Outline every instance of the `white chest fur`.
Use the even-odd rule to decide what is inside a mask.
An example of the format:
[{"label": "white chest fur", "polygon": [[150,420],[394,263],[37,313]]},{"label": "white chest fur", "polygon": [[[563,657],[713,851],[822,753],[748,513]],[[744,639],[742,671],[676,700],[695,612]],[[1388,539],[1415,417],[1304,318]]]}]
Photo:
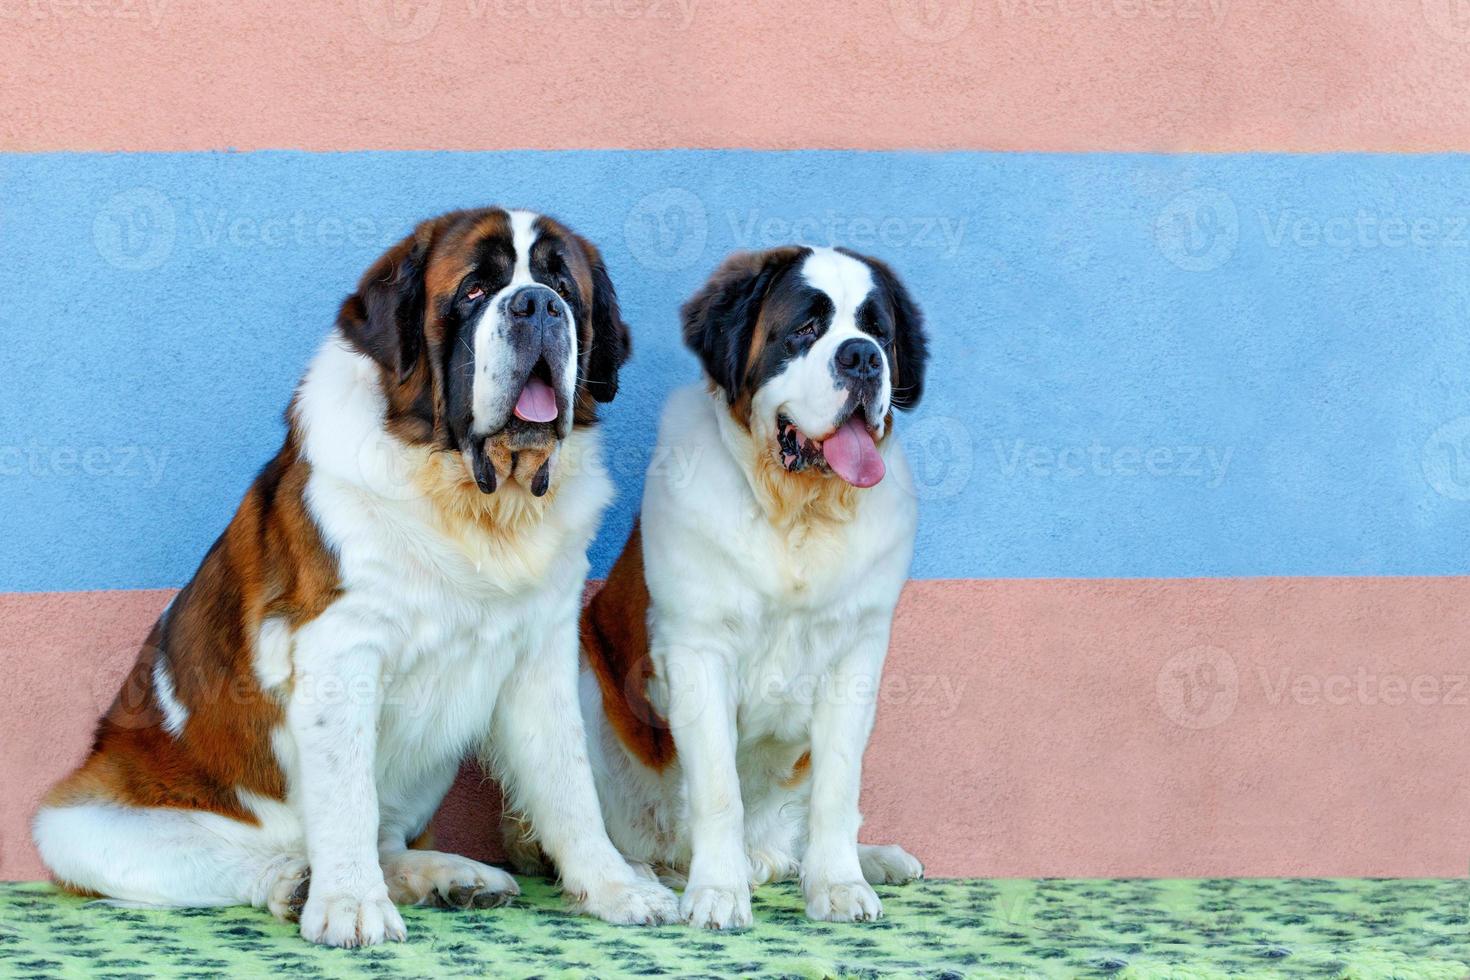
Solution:
[{"label": "white chest fur", "polygon": [[424,488],[439,466],[458,479],[459,455],[406,446],[385,432],[376,368],[334,339],[323,348],[303,385],[298,408],[312,471],[307,493],[309,507],[338,563],[346,618],[370,617],[383,646],[375,680],[379,702],[376,757],[380,802],[385,818],[397,811],[417,820],[433,805],[460,756],[488,732],[499,691],[518,664],[539,653],[551,625],[574,621],[587,572],[586,550],[611,493],[594,432],[576,429],[560,449],[560,480],[550,507],[515,486],[502,487],[503,511],[513,530],[448,514]]},{"label": "white chest fur", "polygon": [[758,506],[739,464],[721,446],[716,403],[698,386],[675,392],[666,410],[660,434],[660,457],[688,461],[688,467],[654,468],[645,490],[643,519],[645,560],[656,634],[699,637],[722,648],[737,683],[738,729],[742,744],[769,738],[796,742],[805,739],[812,706],[832,663],[867,631],[885,629],[908,571],[917,516],[902,452],[895,435],[884,444],[889,479],[860,495],[851,521],[785,529],[774,526]]}]

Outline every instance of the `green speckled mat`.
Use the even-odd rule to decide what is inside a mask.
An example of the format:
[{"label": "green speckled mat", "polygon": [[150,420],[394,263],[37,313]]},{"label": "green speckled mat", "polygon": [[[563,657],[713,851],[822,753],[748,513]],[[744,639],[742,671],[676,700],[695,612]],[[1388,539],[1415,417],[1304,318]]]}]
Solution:
[{"label": "green speckled mat", "polygon": [[881,889],[887,916],[877,923],[846,925],[815,924],[804,917],[795,885],[768,886],[756,892],[756,927],[743,933],[716,935],[674,926],[651,929],[619,928],[565,913],[553,885],[523,879],[523,898],[511,908],[473,912],[407,909],[408,943],[351,951],[314,948],[260,909],[138,910],[87,902],[39,884],[0,885],[0,976],[113,978],[166,976],[219,977],[665,976],[928,977],[1110,977],[1125,978],[1334,977],[1358,980],[1462,980],[1470,975],[1470,880],[1318,880],[1227,879],[1191,881],[939,880]]}]

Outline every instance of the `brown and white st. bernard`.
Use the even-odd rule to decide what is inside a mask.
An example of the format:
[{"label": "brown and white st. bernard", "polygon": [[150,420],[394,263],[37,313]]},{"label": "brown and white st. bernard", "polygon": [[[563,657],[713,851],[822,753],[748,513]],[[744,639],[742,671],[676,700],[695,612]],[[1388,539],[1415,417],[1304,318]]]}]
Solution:
[{"label": "brown and white st. bernard", "polygon": [[530,816],[576,907],[612,922],[657,923],[678,914],[674,895],[622,859],[602,828],[578,701],[578,617],[588,564],[585,551],[612,491],[599,457],[594,402],[612,400],[629,343],[613,287],[596,248],[554,220],[527,212],[487,209],[451,213],[422,224],[368,269],[309,368],[287,413],[288,434],[193,578],[159,619],[122,694],[98,726],[93,749],[81,767],[52,790],[34,822],[35,840],[55,878],[76,889],[140,903],[199,906],[250,903],[299,920],[306,939],[345,947],[405,938],[396,902],[486,907],[505,903],[518,889],[505,872],[454,855],[407,847],[424,832],[467,749],[476,748],[501,774],[513,804]]},{"label": "brown and white st. bernard", "polygon": [[[882,914],[872,883],[897,883],[922,875],[920,863],[899,847],[858,844],[860,764],[871,728],[892,617],[912,556],[917,510],[903,452],[893,431],[893,409],[911,409],[921,397],[927,352],[921,314],[896,276],[884,263],[843,250],[790,247],[731,257],[683,308],[684,340],[702,361],[707,382],[675,392],[666,406],[642,504],[641,522],[583,620],[583,699],[605,824],[624,855],[687,882],[680,911],[696,926],[723,928],[750,924],[750,885],[800,874],[808,915],[821,920],[867,920]],[[519,863],[533,864],[534,849],[512,852]]]}]

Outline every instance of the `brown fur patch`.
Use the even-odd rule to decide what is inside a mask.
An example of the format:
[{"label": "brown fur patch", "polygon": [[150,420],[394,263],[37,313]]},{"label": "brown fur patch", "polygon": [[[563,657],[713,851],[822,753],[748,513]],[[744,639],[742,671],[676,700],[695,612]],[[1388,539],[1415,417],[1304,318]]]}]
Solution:
[{"label": "brown fur patch", "polygon": [[[338,594],[337,569],[309,516],[303,496],[309,468],[299,455],[294,431],[276,458],[261,471],[232,520],[189,583],[155,625],[119,695],[99,723],[91,753],[78,770],[51,790],[45,801],[51,806],[101,800],[143,807],[172,807],[205,810],[254,824],[255,816],[240,802],[239,790],[282,801],[287,790],[271,744],[271,734],[284,720],[278,698],[260,688],[253,666],[256,638],[265,619],[280,616],[296,627],[318,616]],[[177,737],[166,731],[153,665],[161,656],[176,700],[188,710],[187,722]]]},{"label": "brown fur patch", "polygon": [[781,787],[788,789],[793,789],[798,786],[810,776],[811,760],[810,750],[802,754],[794,763],[791,774],[780,782]]},{"label": "brown fur patch", "polygon": [[599,683],[605,714],[615,734],[635,757],[654,770],[661,771],[675,758],[675,747],[668,725],[647,699],[647,687],[655,672],[649,655],[648,610],[650,600],[644,576],[640,528],[636,521],[624,548],[603,586],[584,610],[581,621],[582,650]]}]

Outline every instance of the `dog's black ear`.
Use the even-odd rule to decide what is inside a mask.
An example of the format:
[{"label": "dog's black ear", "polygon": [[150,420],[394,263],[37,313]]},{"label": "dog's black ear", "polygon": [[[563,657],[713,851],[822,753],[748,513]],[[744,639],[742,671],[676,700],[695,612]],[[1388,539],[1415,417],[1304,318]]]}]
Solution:
[{"label": "dog's black ear", "polygon": [[423,354],[425,306],[424,271],[430,249],[444,219],[436,219],[420,224],[411,235],[394,245],[365,272],[355,293],[344,301],[339,311],[338,326],[343,335],[358,350],[371,357],[402,384],[413,372]]},{"label": "dog's black ear", "polygon": [[619,370],[632,354],[631,334],[622,317],[617,295],[600,253],[589,241],[578,238],[590,264],[593,283],[591,320],[592,338],[587,362],[586,389],[597,402],[610,403],[617,394]]},{"label": "dog's black ear", "polygon": [[738,399],[744,381],[752,338],[767,291],[778,275],[809,250],[798,247],[784,247],[761,252],[736,253],[727,258],[699,291],[681,307],[683,341],[700,359],[706,373],[725,393],[731,404]]},{"label": "dog's black ear", "polygon": [[894,315],[894,358],[892,383],[892,403],[895,408],[906,410],[914,408],[922,398],[928,358],[928,345],[922,313],[899,278],[886,263],[865,256],[866,261],[873,270],[879,288],[886,292]]}]

